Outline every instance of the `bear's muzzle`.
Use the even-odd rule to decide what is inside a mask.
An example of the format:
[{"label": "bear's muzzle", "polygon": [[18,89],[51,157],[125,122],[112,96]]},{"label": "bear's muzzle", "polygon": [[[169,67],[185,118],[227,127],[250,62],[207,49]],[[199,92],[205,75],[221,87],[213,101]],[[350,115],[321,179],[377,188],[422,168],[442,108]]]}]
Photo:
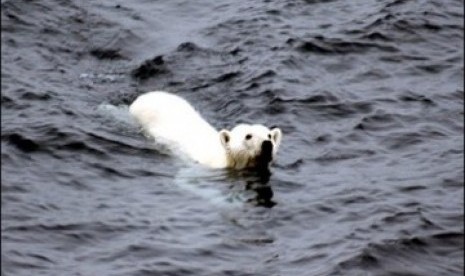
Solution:
[{"label": "bear's muzzle", "polygon": [[271,162],[272,160],[273,149],[273,145],[271,141],[267,140],[263,142],[261,146],[261,151],[259,157],[258,155],[258,160],[257,160],[259,164],[267,164]]}]

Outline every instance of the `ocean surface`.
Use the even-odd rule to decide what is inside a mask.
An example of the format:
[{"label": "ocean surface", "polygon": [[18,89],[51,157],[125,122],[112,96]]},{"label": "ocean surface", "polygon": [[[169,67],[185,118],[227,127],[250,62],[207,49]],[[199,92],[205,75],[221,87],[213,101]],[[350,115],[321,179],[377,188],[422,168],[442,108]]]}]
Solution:
[{"label": "ocean surface", "polygon": [[[257,1],[173,0],[96,1],[84,0],[1,0],[1,276],[61,275],[227,275],[231,276],[360,275],[463,275],[464,271],[464,57],[464,2],[459,0],[261,0]],[[281,127],[284,140],[270,175],[209,169],[177,158],[143,135],[126,108],[138,95],[151,90],[166,90],[186,98],[215,128],[230,128],[241,121]]]}]

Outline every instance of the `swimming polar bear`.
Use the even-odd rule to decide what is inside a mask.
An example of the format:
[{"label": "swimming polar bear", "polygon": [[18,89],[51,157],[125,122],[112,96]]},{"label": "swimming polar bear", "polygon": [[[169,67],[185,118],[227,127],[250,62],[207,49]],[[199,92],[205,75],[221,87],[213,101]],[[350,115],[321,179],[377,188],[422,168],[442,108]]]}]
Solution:
[{"label": "swimming polar bear", "polygon": [[168,92],[155,91],[142,94],[130,105],[129,110],[147,133],[160,143],[166,144],[169,148],[180,151],[199,163],[212,168],[220,168],[245,169],[249,168],[268,169],[270,164],[274,159],[282,139],[282,131],[278,128],[269,129],[262,125],[239,124],[230,131],[224,129],[219,132],[202,118],[200,114],[184,99]]}]

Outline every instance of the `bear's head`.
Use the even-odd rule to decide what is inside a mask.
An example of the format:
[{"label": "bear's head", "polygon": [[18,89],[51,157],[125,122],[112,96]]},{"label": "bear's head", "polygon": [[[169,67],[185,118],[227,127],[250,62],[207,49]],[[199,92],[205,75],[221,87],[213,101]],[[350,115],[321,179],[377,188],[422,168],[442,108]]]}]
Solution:
[{"label": "bear's head", "polygon": [[262,125],[257,125],[239,124],[230,131],[226,130],[222,130],[219,132],[221,143],[225,149],[227,154],[228,162],[232,168],[239,169],[251,168],[268,169],[270,164],[274,159],[282,139],[282,131],[278,128],[269,129]]}]

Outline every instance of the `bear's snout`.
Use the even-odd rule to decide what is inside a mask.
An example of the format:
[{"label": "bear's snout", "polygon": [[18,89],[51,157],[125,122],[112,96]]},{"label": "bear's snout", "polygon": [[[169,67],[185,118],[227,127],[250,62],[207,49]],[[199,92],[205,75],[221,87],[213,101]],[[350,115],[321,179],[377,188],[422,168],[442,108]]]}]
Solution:
[{"label": "bear's snout", "polygon": [[273,145],[271,141],[267,140],[266,140],[262,143],[261,148],[260,159],[265,162],[268,163],[272,160]]},{"label": "bear's snout", "polygon": [[272,150],[273,146],[271,141],[270,140],[267,140],[263,141],[261,148],[262,146],[262,150]]}]

